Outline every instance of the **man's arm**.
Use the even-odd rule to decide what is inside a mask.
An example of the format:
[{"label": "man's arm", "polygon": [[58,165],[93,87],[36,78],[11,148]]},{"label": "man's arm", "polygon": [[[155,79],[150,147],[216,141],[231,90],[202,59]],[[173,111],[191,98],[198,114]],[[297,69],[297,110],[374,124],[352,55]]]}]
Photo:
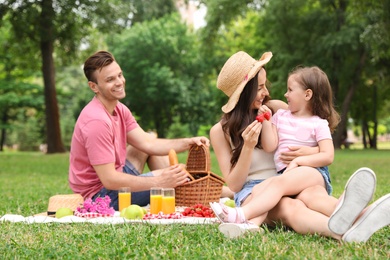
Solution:
[{"label": "man's arm", "polygon": [[130,187],[132,191],[137,191],[148,190],[152,187],[157,187],[169,188],[176,187],[183,184],[187,182],[187,177],[186,173],[180,165],[171,166],[167,168],[153,171],[154,177],[139,177],[124,173],[116,171],[114,163],[107,163],[109,164],[95,165],[93,166],[96,172],[104,187],[111,190],[117,190],[121,187]]},{"label": "man's arm", "polygon": [[170,149],[173,149],[177,152],[182,152],[187,150],[194,144],[200,145],[203,144],[209,146],[210,143],[208,138],[204,137],[198,137],[175,139],[170,139],[154,138],[149,134],[145,132],[142,128],[138,127],[127,133],[127,142],[131,145],[140,150],[150,155],[167,155]]}]

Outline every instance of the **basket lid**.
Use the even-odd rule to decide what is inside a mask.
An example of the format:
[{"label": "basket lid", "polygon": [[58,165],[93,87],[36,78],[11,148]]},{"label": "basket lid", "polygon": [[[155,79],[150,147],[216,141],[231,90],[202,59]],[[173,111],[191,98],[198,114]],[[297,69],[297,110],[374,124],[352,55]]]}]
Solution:
[{"label": "basket lid", "polygon": [[186,168],[188,172],[200,171],[205,172],[210,171],[210,160],[209,147],[203,144],[199,146],[195,144],[190,147],[189,151],[186,166],[187,164],[187,168]]}]

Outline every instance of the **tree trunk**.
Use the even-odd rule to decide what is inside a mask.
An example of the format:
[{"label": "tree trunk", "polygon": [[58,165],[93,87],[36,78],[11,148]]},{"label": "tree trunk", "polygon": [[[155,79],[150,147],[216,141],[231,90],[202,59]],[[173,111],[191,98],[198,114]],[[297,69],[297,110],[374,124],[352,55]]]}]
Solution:
[{"label": "tree trunk", "polygon": [[366,53],[364,49],[362,49],[359,63],[356,67],[354,71],[354,76],[351,81],[351,84],[349,85],[347,93],[343,101],[340,114],[341,120],[333,136],[334,145],[335,149],[340,149],[343,142],[343,134],[346,130],[348,121],[348,114],[351,102],[352,102],[353,96],[357,87],[359,86],[361,78],[362,71],[364,67],[366,59]]},{"label": "tree trunk", "polygon": [[373,115],[374,129],[372,138],[370,144],[370,148],[375,149],[377,149],[377,129],[378,125],[377,114],[377,87],[375,84],[373,87],[373,108],[372,106],[373,111]]},{"label": "tree trunk", "polygon": [[55,80],[55,68],[53,56],[53,52],[54,32],[53,33],[54,26],[52,22],[55,17],[52,0],[43,0],[41,4],[42,5],[41,20],[41,33],[40,37],[41,41],[40,45],[42,60],[42,70],[44,82],[45,109],[46,119],[47,149],[47,153],[61,153],[66,151],[61,138],[61,132],[59,120],[59,109],[56,95]]},{"label": "tree trunk", "polygon": [[[0,147],[0,151],[3,151],[4,146],[6,138],[6,128],[4,127],[1,130]],[[2,116],[2,120],[1,121],[3,126],[7,126],[6,125],[8,120],[7,110],[6,108]]]}]

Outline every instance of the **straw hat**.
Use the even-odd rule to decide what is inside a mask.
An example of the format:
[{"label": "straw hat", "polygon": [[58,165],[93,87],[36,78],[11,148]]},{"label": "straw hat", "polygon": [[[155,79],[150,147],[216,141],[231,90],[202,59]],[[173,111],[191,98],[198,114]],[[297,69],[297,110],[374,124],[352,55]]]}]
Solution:
[{"label": "straw hat", "polygon": [[272,52],[265,52],[258,61],[253,58],[245,52],[239,51],[230,57],[226,62],[220,72],[217,81],[217,88],[223,91],[229,98],[228,102],[222,108],[223,113],[229,113],[235,107],[244,88],[248,81],[252,79],[260,70],[272,57]]},{"label": "straw hat", "polygon": [[82,205],[84,201],[83,197],[79,194],[62,194],[58,195],[55,195],[49,198],[49,203],[47,212],[44,212],[36,215],[41,215],[54,216],[56,212],[59,208],[63,208],[63,207],[72,209],[74,211],[81,205]]}]

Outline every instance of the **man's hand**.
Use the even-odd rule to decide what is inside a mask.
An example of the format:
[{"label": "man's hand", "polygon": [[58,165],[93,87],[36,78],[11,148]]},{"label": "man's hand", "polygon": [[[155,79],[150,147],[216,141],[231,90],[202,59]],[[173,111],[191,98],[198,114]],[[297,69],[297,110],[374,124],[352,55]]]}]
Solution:
[{"label": "man's hand", "polygon": [[178,164],[171,166],[164,169],[153,171],[154,176],[159,177],[159,186],[163,188],[173,188],[181,185],[187,182],[188,180],[187,174],[185,170],[185,166],[181,164]]},{"label": "man's hand", "polygon": [[209,139],[203,136],[199,136],[201,137],[194,137],[190,138],[192,142],[192,144],[197,144],[199,146],[203,144],[207,146],[207,148],[210,144],[210,143]]}]

